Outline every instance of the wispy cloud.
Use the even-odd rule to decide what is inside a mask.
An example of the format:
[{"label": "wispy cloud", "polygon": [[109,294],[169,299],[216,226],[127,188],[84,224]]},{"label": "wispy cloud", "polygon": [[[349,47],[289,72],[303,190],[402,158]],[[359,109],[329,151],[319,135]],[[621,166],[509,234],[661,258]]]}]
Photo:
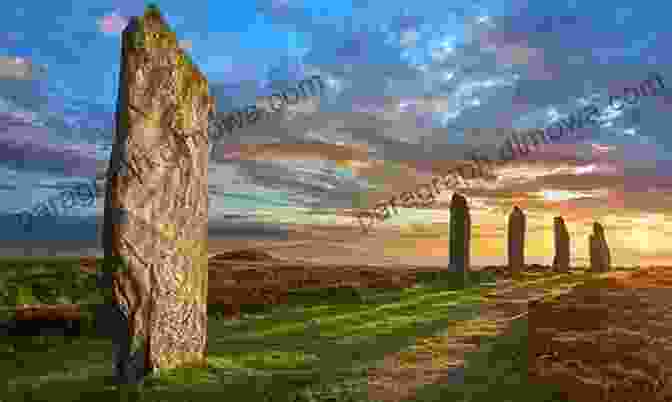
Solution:
[{"label": "wispy cloud", "polygon": [[[30,60],[22,57],[12,57],[0,56],[0,78],[22,80],[32,79],[34,67]],[[44,70],[46,68],[42,67],[40,68]]]},{"label": "wispy cloud", "polygon": [[191,50],[193,44],[191,40],[183,39],[182,39],[178,41],[178,45],[181,49],[186,50]]},{"label": "wispy cloud", "polygon": [[100,31],[106,34],[110,34],[115,35],[120,33],[124,30],[127,25],[129,21],[126,17],[119,15],[117,11],[115,11],[101,17],[97,20],[98,27]]}]

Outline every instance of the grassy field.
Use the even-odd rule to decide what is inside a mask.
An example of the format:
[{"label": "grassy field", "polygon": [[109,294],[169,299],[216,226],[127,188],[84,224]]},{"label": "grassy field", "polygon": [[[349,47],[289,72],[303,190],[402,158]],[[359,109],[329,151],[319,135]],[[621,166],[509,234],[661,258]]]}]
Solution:
[{"label": "grassy field", "polygon": [[60,304],[75,303],[87,306],[103,302],[102,296],[97,292],[95,276],[83,272],[79,269],[80,261],[79,257],[64,257],[36,258],[26,257],[24,258],[0,258],[0,308],[0,320],[7,320],[10,316],[11,306],[23,304]]},{"label": "grassy field", "polygon": [[[108,401],[131,400],[156,401],[195,401],[228,399],[238,401],[367,401],[366,370],[381,360],[384,355],[407,348],[418,337],[430,336],[462,320],[474,319],[479,313],[485,282],[492,282],[493,278],[473,272],[470,286],[461,289],[449,275],[424,278],[424,282],[408,289],[380,291],[344,288],[339,290],[297,290],[290,295],[288,304],[263,308],[247,306],[239,320],[218,319],[218,306],[209,306],[208,369],[175,370],[150,377],[140,390],[119,389],[109,384],[112,367],[111,343],[90,333],[81,338],[47,337],[6,337],[0,345],[0,371],[2,378],[7,378],[7,388],[0,390],[0,401]],[[425,386],[417,400],[494,401],[559,401],[551,389],[526,385],[526,329],[522,320],[509,335],[498,337],[468,360],[464,384],[451,385],[448,389],[439,385]],[[45,261],[0,261],[0,283],[4,304],[66,302],[92,304],[99,301],[93,277],[78,270],[79,261],[61,259]],[[525,274],[518,282],[544,281],[543,287],[557,287],[582,280],[582,276],[572,275]]]}]

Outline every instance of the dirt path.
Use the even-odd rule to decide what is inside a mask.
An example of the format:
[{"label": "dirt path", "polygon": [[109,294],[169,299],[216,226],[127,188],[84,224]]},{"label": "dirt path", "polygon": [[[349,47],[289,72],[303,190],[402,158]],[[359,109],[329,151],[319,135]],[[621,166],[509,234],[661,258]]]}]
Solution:
[{"label": "dirt path", "polygon": [[436,336],[416,339],[415,345],[408,349],[386,356],[377,367],[369,371],[369,399],[384,402],[398,402],[412,397],[417,389],[424,385],[436,383],[461,383],[463,376],[463,367],[465,354],[478,348],[482,337],[496,335],[506,330],[511,322],[528,314],[528,302],[544,298],[552,294],[557,295],[566,293],[572,288],[567,286],[560,290],[556,287],[552,291],[541,288],[552,278],[547,277],[529,282],[521,286],[509,280],[498,280],[495,288],[483,289],[482,295],[489,300],[481,305],[481,312],[478,318],[460,322]]}]

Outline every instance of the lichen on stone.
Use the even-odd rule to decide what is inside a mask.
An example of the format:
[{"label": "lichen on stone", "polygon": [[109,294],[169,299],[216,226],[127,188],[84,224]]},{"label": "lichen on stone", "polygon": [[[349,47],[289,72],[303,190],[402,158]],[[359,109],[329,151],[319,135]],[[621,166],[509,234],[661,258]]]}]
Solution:
[{"label": "lichen on stone", "polygon": [[146,8],[144,15],[145,16],[152,16],[152,15],[161,17],[161,15],[160,11],[158,7],[155,3],[149,3]]},{"label": "lichen on stone", "polygon": [[197,304],[204,304],[203,295],[205,283],[204,279],[207,271],[207,265],[203,265],[202,258],[196,257],[192,266],[192,269],[186,273],[186,277],[179,277],[178,280],[179,285],[178,285],[176,298],[182,303]]},{"label": "lichen on stone", "polygon": [[207,85],[203,86],[203,80],[195,67],[192,63],[190,57],[182,51],[178,51],[178,55],[176,60],[178,76],[177,79],[178,83],[177,87],[178,105],[175,118],[176,127],[181,130],[189,130],[193,121],[192,105],[194,97],[203,92],[207,92]]},{"label": "lichen on stone", "polygon": [[132,34],[131,39],[131,47],[135,49],[140,49],[145,46],[144,33],[144,26],[143,22],[141,18],[135,18],[136,24],[136,30]]},{"label": "lichen on stone", "polygon": [[132,48],[139,49],[143,48],[145,43],[144,40],[144,35],[142,31],[139,30],[133,33],[132,41],[131,46],[132,44]]},{"label": "lichen on stone", "polygon": [[140,335],[137,334],[132,337],[130,354],[133,355],[135,354],[143,348],[146,342],[144,338]]},{"label": "lichen on stone", "polygon": [[203,259],[199,258],[196,258],[188,275],[189,277],[184,280],[184,285],[178,289],[178,298],[182,303],[197,304],[205,304],[204,296],[204,292],[207,287],[207,283],[205,279],[207,276],[207,266],[202,263]]},{"label": "lichen on stone", "polygon": [[146,119],[144,119],[144,126],[148,128],[160,128],[161,126],[161,115],[160,111],[153,109],[148,112],[147,115]]},{"label": "lichen on stone", "polygon": [[155,375],[159,376],[164,375],[171,375],[174,373],[171,369],[194,367],[202,367],[203,364],[202,359],[202,354],[190,351],[176,351],[168,355],[160,355],[160,363],[161,369],[157,370]]},{"label": "lichen on stone", "polygon": [[159,31],[151,31],[147,29],[146,20],[155,19],[161,22],[163,22],[162,16],[158,8],[154,5],[147,6],[147,8],[143,16],[137,19],[137,29],[133,36],[133,47],[138,48],[151,48],[155,49],[166,48],[178,48],[178,43],[176,34],[168,29],[165,24],[161,24],[166,29]]},{"label": "lichen on stone", "polygon": [[[176,273],[178,285],[176,297],[183,303],[203,303],[202,296],[203,286],[208,286],[203,284],[204,270],[207,271],[207,248],[204,241],[200,240],[177,239],[177,229],[175,225],[171,223],[158,224],[158,231],[166,238],[171,241],[175,241],[176,251],[180,254],[188,257],[192,259],[192,270],[187,273],[186,277],[180,273]],[[191,273],[195,274],[197,278],[190,278]],[[194,284],[193,288],[190,284]]]},{"label": "lichen on stone", "polygon": [[144,32],[143,36],[146,44],[146,48],[161,49],[173,49],[177,48],[177,41],[176,36],[174,32],[169,31],[167,32]]},{"label": "lichen on stone", "polygon": [[177,237],[177,232],[176,225],[175,225],[171,223],[164,223],[158,225],[158,228],[161,234],[162,234],[167,238],[172,241],[173,240]]}]

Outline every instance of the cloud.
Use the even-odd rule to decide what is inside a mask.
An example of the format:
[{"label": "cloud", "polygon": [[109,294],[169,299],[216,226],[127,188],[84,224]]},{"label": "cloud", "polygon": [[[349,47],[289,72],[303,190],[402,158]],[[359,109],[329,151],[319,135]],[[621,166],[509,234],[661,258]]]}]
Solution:
[{"label": "cloud", "polygon": [[120,15],[115,11],[102,17],[97,20],[97,24],[100,31],[106,34],[119,34],[124,30],[128,23],[129,19],[125,17]]},{"label": "cloud", "polygon": [[[450,10],[450,16],[468,17],[467,29],[474,39],[459,44],[453,23],[445,24],[445,9],[440,16],[424,9],[421,16],[388,16],[360,28],[357,15],[352,18],[323,17],[293,1],[259,0],[258,9],[272,23],[311,37],[306,54],[294,61],[263,52],[263,57],[280,61],[267,68],[267,61],[234,48],[223,55],[215,48],[199,62],[210,77],[210,89],[220,112],[255,103],[255,99],[310,74],[321,74],[328,83],[325,93],[296,106],[293,118],[283,112],[271,119],[235,131],[216,145],[208,174],[213,217],[240,214],[243,221],[288,205],[296,211],[314,208],[325,215],[345,215],[357,196],[369,203],[408,191],[455,166],[473,146],[498,146],[513,129],[545,128],[552,120],[581,109],[583,100],[607,107],[606,101],[592,98],[598,91],[622,93],[623,86],[638,85],[651,67],[620,63],[600,64],[600,49],[618,49],[620,38],[580,17],[546,17],[525,11],[506,17],[469,18],[466,10]],[[524,203],[529,214],[544,213],[557,203],[559,213],[588,217],[609,208],[662,208],[670,203],[663,197],[652,197],[648,189],[669,190],[662,176],[669,165],[661,164],[662,144],[669,140],[663,134],[672,96],[647,99],[648,105],[624,110],[608,120],[613,126],[589,131],[590,138],[555,143],[498,169],[500,178],[462,190],[477,210],[506,209],[514,202]],[[91,167],[91,162],[62,150],[52,151],[46,141],[32,141],[21,145],[11,156],[18,160],[17,153],[43,156],[50,166]],[[101,32],[116,35],[125,25],[131,8],[139,4],[131,0],[118,0],[117,10],[98,20]],[[0,96],[36,105],[42,92],[28,86],[7,86],[0,83]],[[418,211],[443,217],[447,204],[441,199],[434,211]],[[591,195],[562,201],[557,196],[572,192]],[[633,147],[646,134],[652,149]],[[234,33],[211,33],[229,43]],[[386,169],[387,164],[405,166],[395,171]],[[645,155],[648,160],[635,160],[631,154]],[[191,43],[185,39],[180,45],[190,49]],[[595,91],[586,93],[587,81]],[[193,32],[188,37],[196,38],[204,34]],[[634,136],[620,136],[630,129]],[[538,196],[545,189],[548,199]],[[9,139],[0,147],[9,148]]]},{"label": "cloud", "polygon": [[406,47],[414,47],[419,39],[421,34],[417,31],[411,30],[409,30],[407,31],[402,32],[401,36],[400,41],[401,46]]},{"label": "cloud", "polygon": [[[12,142],[6,142],[4,138],[0,138],[0,155],[3,164],[22,170],[36,170],[47,171],[68,176],[95,176],[97,163],[95,158],[83,155],[77,151],[58,146],[48,146],[32,142],[25,142],[20,143]],[[30,130],[15,129],[11,131],[22,138]]]},{"label": "cloud", "polygon": [[591,144],[593,152],[594,155],[603,154],[605,154],[615,149],[615,148],[616,147],[612,146],[603,145],[595,143],[596,144]]},{"label": "cloud", "polygon": [[186,50],[191,50],[193,45],[192,40],[182,39],[178,41],[178,45],[181,49]]},{"label": "cloud", "polygon": [[211,220],[208,226],[208,237],[216,239],[239,239],[244,238],[248,239],[279,240],[287,240],[289,232],[286,226],[273,224],[254,222],[234,222],[224,217],[220,217],[214,220]]},{"label": "cloud", "polygon": [[354,145],[344,145],[313,143],[300,143],[294,144],[279,143],[275,144],[222,144],[218,150],[220,153],[215,155],[216,157],[220,155],[225,158],[236,158],[240,160],[254,160],[267,161],[274,160],[281,161],[297,159],[304,160],[329,160],[334,161],[353,160],[368,161],[368,154],[366,148],[358,147]]},{"label": "cloud", "polygon": [[[34,65],[28,59],[20,57],[12,57],[0,56],[0,79],[28,80],[33,78]],[[46,70],[45,66],[40,69]]]},{"label": "cloud", "polygon": [[49,130],[41,127],[35,127],[29,122],[0,113],[0,127],[5,122],[5,130],[0,133],[0,159],[3,165],[10,166],[25,171],[49,171],[68,176],[92,176],[96,174],[97,161],[92,155],[95,146],[84,144],[79,144],[75,146],[70,146],[63,144],[55,144],[48,141]]},{"label": "cloud", "polygon": [[420,27],[424,21],[428,20],[426,17],[419,15],[400,15],[392,18],[391,29],[398,32],[402,32],[410,30],[414,30]]}]

